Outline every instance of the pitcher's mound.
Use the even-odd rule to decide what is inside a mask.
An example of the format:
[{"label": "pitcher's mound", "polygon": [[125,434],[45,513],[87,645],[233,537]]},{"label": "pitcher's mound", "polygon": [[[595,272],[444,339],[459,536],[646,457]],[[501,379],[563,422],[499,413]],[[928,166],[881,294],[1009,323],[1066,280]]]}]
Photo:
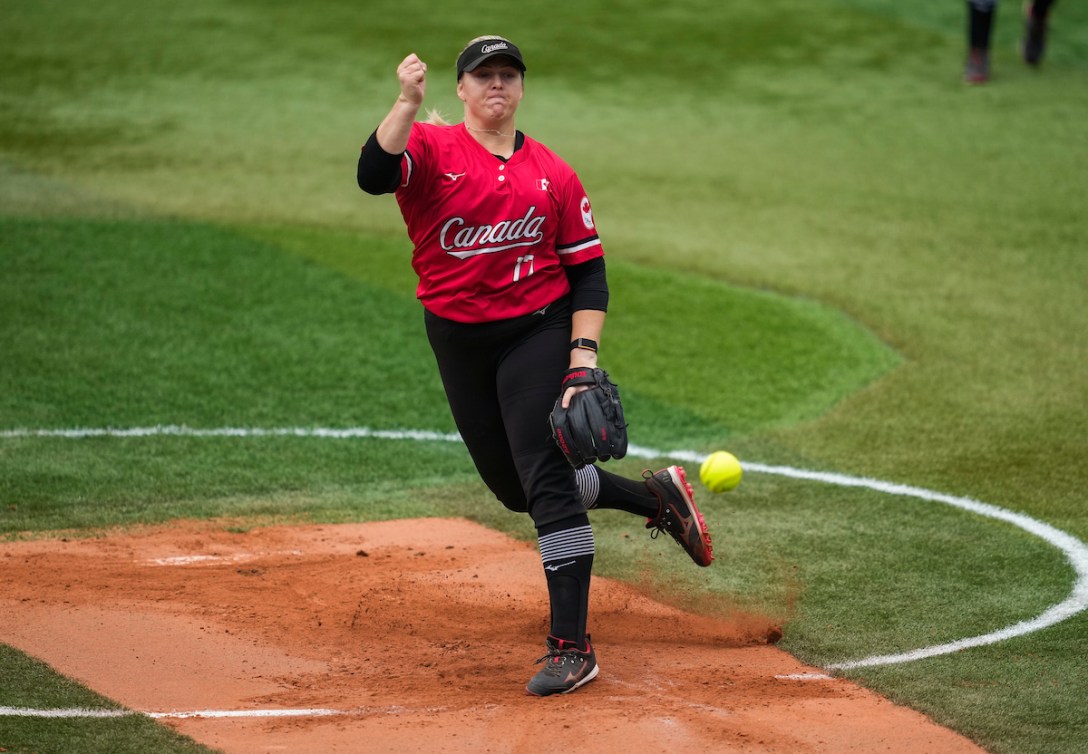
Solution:
[{"label": "pitcher's mound", "polygon": [[[169,718],[166,723],[210,746],[229,752],[492,752],[630,754],[677,752],[980,752],[968,740],[845,680],[801,680],[821,673],[768,644],[778,630],[771,622],[745,615],[726,619],[696,615],[652,601],[626,585],[597,577],[591,591],[591,628],[601,668],[599,679],[570,695],[540,699],[523,693],[544,648],[548,602],[539,556],[533,547],[464,520],[431,519],[348,525],[256,528],[239,533],[218,522],[184,522],[94,539],[17,542],[0,545],[0,641],[17,647],[116,701],[145,712],[205,712],[200,716]],[[299,716],[212,717],[212,713],[287,710]]]}]

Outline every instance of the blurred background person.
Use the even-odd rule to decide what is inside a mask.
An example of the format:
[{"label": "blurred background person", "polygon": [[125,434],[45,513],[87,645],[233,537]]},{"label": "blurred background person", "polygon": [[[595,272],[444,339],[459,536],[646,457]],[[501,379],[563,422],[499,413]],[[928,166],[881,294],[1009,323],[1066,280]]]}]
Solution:
[{"label": "blurred background person", "polygon": [[[976,84],[986,83],[990,78],[990,45],[998,0],[968,0],[968,53],[964,76],[967,83]],[[1048,15],[1055,0],[1030,0],[1024,4],[1024,27],[1020,45],[1020,53],[1024,61],[1031,66],[1037,66],[1041,62],[1045,48]]]}]

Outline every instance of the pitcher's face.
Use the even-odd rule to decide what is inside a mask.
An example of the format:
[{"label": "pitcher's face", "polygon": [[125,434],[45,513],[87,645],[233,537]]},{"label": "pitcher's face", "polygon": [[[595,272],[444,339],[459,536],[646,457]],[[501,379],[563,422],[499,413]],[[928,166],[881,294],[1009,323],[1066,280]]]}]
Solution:
[{"label": "pitcher's face", "polygon": [[513,116],[524,94],[523,79],[520,69],[506,61],[501,56],[481,64],[473,70],[464,73],[458,83],[457,91],[460,99],[465,103],[466,110],[482,120],[497,121],[505,121]]}]

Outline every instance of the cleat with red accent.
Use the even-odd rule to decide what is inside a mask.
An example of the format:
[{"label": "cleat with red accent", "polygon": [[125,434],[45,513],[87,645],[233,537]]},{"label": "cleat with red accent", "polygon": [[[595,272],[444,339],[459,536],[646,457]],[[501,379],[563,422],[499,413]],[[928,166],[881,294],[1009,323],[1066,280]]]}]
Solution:
[{"label": "cleat with red accent", "polygon": [[650,534],[655,538],[662,531],[667,532],[679,543],[697,565],[704,567],[709,566],[713,560],[712,541],[703,516],[695,504],[693,489],[687,481],[684,469],[679,466],[671,466],[654,474],[647,470],[643,473],[647,486],[660,500],[660,509],[657,516],[647,521],[646,527],[656,530]]},{"label": "cleat with red accent", "polygon": [[550,636],[546,639],[548,649],[547,654],[537,660],[537,664],[544,662],[544,666],[530,681],[526,688],[528,694],[536,696],[544,696],[569,693],[591,681],[598,676],[599,669],[589,636],[586,635],[586,651],[580,651],[575,643]]},{"label": "cleat with red accent", "polygon": [[964,79],[967,84],[984,84],[990,80],[990,74],[989,51],[977,48],[972,48],[969,52],[964,71]]}]

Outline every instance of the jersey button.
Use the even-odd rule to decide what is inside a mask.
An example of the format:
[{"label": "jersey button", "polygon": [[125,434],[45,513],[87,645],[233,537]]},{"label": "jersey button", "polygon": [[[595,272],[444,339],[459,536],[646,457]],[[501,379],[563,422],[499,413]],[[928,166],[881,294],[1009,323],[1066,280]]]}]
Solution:
[{"label": "jersey button", "polygon": [[505,177],[504,175],[499,175],[498,178],[499,182],[504,181]]}]

